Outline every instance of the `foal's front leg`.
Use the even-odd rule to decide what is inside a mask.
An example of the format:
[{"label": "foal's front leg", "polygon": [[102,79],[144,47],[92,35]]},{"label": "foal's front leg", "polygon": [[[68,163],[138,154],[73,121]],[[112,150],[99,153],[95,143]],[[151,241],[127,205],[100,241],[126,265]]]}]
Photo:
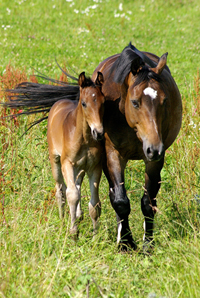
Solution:
[{"label": "foal's front leg", "polygon": [[102,172],[102,168],[101,164],[98,164],[89,174],[88,172],[90,187],[91,195],[91,199],[89,203],[89,213],[93,223],[93,227],[94,235],[96,234],[98,227],[98,221],[101,214],[101,203],[99,197],[99,185],[101,177]]},{"label": "foal's front leg", "polygon": [[148,162],[146,163],[145,174],[145,189],[144,194],[141,200],[141,207],[143,214],[145,218],[144,225],[144,250],[147,250],[149,246],[153,246],[153,230],[154,216],[156,212],[156,196],[158,192],[160,187],[161,179],[160,173],[163,166],[164,161],[163,157],[162,160],[155,162]]},{"label": "foal's front leg", "polygon": [[81,211],[80,207],[81,191],[81,185],[85,172],[78,171],[73,165],[71,165],[73,164],[66,159],[62,162],[62,169],[63,175],[67,185],[66,195],[68,203],[70,209],[71,223],[70,233],[75,235],[76,237],[78,234],[78,220],[77,215],[80,216]]}]

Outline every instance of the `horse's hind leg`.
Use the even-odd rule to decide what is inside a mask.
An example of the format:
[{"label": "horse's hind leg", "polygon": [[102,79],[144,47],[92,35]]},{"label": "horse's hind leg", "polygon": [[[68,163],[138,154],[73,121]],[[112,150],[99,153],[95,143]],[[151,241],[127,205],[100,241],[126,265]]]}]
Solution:
[{"label": "horse's hind leg", "polygon": [[64,217],[64,208],[66,200],[66,186],[63,177],[61,169],[60,156],[58,155],[54,155],[50,154],[50,159],[52,171],[53,176],[56,182],[56,193],[55,195],[57,200],[59,211],[59,215],[61,219]]},{"label": "horse's hind leg", "polygon": [[93,171],[92,173],[88,173],[90,186],[91,195],[91,199],[89,203],[89,213],[93,223],[93,227],[94,235],[96,234],[98,227],[98,221],[101,214],[101,203],[99,197],[99,185],[101,177],[102,172],[102,168],[101,165],[98,165]]}]

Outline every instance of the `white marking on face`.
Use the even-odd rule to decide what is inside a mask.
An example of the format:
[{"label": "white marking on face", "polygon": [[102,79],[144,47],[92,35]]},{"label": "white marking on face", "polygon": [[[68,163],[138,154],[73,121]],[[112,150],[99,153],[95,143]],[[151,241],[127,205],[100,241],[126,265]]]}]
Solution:
[{"label": "white marking on face", "polygon": [[150,87],[146,87],[148,88],[144,89],[144,91],[143,91],[145,95],[146,95],[150,96],[153,101],[157,96],[157,91]]},{"label": "white marking on face", "polygon": [[121,236],[122,224],[120,223],[118,227],[118,232],[117,239],[117,243],[118,245],[121,239]]}]

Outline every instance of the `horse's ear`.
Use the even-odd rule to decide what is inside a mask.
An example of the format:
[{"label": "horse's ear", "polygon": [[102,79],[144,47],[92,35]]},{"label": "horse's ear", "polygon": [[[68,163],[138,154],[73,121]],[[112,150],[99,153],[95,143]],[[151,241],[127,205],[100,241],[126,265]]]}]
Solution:
[{"label": "horse's ear", "polygon": [[86,77],[85,76],[85,72],[82,72],[79,76],[78,83],[80,87],[84,88]]},{"label": "horse's ear", "polygon": [[144,62],[138,55],[132,62],[131,67],[131,71],[133,75],[136,75],[141,68],[143,65],[144,67]]},{"label": "horse's ear", "polygon": [[168,52],[164,54],[163,54],[159,60],[159,61],[156,67],[152,69],[155,73],[160,74],[161,74],[166,65],[167,61]]},{"label": "horse's ear", "polygon": [[102,87],[102,86],[104,82],[104,78],[102,73],[98,71],[96,80],[95,81],[95,85],[96,85],[100,87]]}]

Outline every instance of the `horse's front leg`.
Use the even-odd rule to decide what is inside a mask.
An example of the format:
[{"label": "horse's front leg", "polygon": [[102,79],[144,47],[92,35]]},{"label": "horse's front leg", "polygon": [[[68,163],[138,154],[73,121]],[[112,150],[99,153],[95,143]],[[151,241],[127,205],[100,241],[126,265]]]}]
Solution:
[{"label": "horse's front leg", "polygon": [[100,164],[98,164],[92,171],[88,173],[90,186],[91,195],[91,199],[89,203],[89,213],[93,223],[93,229],[94,235],[96,234],[98,227],[98,221],[101,214],[101,203],[99,197],[99,185],[101,177],[102,171],[102,165]]},{"label": "horse's front leg", "polygon": [[122,250],[127,250],[127,247],[132,247],[130,248],[136,249],[137,247],[134,241],[130,230],[128,217],[131,210],[130,206],[130,202],[126,194],[126,191],[124,183],[124,170],[126,165],[126,161],[122,159],[117,151],[113,150],[111,152],[107,151],[107,156],[103,163],[103,169],[106,176],[108,180],[110,189],[109,194],[111,203],[116,213],[118,227],[117,242]]},{"label": "horse's front leg", "polygon": [[153,248],[153,230],[154,216],[156,212],[156,196],[159,190],[161,182],[161,178],[160,173],[162,169],[164,161],[163,157],[162,160],[155,162],[146,162],[145,173],[145,189],[144,194],[141,200],[141,207],[143,214],[145,218],[144,225],[144,238],[143,236],[144,244],[144,250],[147,250],[149,246]]}]

